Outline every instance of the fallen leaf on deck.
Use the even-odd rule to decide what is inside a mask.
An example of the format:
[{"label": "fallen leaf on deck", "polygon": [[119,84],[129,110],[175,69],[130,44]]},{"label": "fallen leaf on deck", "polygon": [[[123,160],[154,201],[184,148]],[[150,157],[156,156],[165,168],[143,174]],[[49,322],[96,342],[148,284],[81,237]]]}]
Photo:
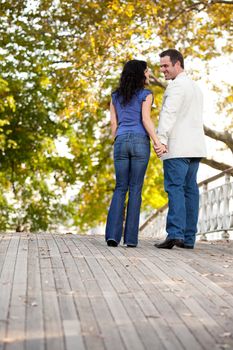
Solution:
[{"label": "fallen leaf on deck", "polygon": [[222,334],[220,334],[220,337],[230,337],[231,336],[231,332],[225,332]]},{"label": "fallen leaf on deck", "polygon": [[185,282],[185,280],[183,278],[179,277],[175,277],[171,279],[174,281],[179,282]]},{"label": "fallen leaf on deck", "polygon": [[216,345],[220,348],[218,349],[230,349],[230,346],[227,344],[218,344]]}]

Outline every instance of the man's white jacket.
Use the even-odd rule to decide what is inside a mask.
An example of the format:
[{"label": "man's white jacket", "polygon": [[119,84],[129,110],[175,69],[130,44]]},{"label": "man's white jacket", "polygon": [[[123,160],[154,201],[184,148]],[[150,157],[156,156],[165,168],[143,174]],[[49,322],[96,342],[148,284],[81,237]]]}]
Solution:
[{"label": "man's white jacket", "polygon": [[194,81],[192,81],[183,71],[171,82],[166,89],[163,99],[162,109],[160,114],[158,130],[158,137],[162,143],[168,146],[168,153],[161,157],[162,160],[173,158],[188,157],[206,157],[206,149],[202,115],[203,113],[203,99],[202,92]]}]

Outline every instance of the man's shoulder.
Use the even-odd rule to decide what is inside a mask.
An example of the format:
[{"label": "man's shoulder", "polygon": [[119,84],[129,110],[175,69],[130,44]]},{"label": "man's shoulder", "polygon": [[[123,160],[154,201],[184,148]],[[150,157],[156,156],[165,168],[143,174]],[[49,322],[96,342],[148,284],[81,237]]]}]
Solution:
[{"label": "man's shoulder", "polygon": [[192,81],[192,80],[186,73],[182,73],[178,75],[173,81],[174,84],[177,85],[181,85],[181,86],[185,84],[193,82]]},{"label": "man's shoulder", "polygon": [[188,88],[193,88],[194,86],[199,89],[198,84],[192,78],[185,74],[181,74],[183,75],[179,75],[177,78],[170,82],[170,84],[168,86],[169,90],[175,88],[179,88],[183,90],[190,89]]},{"label": "man's shoulder", "polygon": [[178,75],[176,79],[175,78],[173,82],[180,85],[191,84],[189,85],[194,85],[198,86],[197,82],[191,77],[188,75],[183,73],[183,74]]},{"label": "man's shoulder", "polygon": [[180,90],[181,91],[185,89],[185,85],[183,79],[175,79],[171,81],[168,85],[166,89],[166,94],[169,94],[171,92]]}]

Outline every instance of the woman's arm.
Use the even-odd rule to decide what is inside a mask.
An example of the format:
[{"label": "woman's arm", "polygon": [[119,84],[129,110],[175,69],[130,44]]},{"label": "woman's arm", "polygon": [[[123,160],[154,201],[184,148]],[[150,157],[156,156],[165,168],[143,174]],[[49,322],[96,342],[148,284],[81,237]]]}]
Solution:
[{"label": "woman's arm", "polygon": [[111,99],[110,108],[110,113],[111,129],[113,140],[115,137],[118,124],[117,116],[115,108],[112,102],[112,101]]},{"label": "woman's arm", "polygon": [[153,101],[153,97],[151,93],[150,95],[148,95],[142,105],[142,120],[143,124],[149,135],[153,143],[154,148],[156,148],[156,152],[158,156],[160,156],[164,153],[167,152],[166,146],[162,144],[161,143],[158,138],[155,132],[155,128],[153,123],[150,117],[152,103]]}]

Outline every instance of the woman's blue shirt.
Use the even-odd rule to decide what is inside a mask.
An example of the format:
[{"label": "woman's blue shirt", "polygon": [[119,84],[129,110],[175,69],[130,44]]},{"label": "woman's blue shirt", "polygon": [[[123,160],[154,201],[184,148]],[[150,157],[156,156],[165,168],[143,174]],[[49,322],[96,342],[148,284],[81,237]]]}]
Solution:
[{"label": "woman's blue shirt", "polygon": [[117,136],[130,132],[139,134],[148,135],[146,130],[143,125],[142,120],[142,104],[146,99],[146,97],[153,93],[147,89],[141,89],[135,93],[130,102],[125,105],[122,104],[122,97],[116,92],[112,93],[112,102],[115,108],[117,114],[118,126],[117,130],[116,135]]}]

